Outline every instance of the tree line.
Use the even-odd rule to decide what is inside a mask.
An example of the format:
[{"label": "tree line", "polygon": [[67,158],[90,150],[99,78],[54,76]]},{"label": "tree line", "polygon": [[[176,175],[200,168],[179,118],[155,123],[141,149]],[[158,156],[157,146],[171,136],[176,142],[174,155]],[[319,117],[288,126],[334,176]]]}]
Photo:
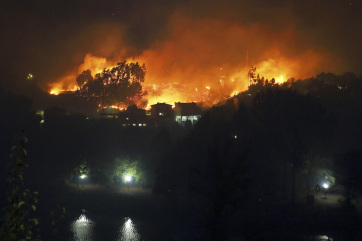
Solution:
[{"label": "tree line", "polygon": [[141,65],[138,62],[134,63],[128,63],[125,61],[117,64],[117,66],[111,68],[105,69],[100,73],[96,73],[94,78],[90,70],[85,70],[77,76],[76,81],[80,89],[75,93],[85,97],[97,97],[103,105],[112,105],[120,103],[125,103],[127,104],[134,103],[141,100],[142,96],[146,94],[142,89],[142,83],[145,81],[146,69],[145,64]]}]

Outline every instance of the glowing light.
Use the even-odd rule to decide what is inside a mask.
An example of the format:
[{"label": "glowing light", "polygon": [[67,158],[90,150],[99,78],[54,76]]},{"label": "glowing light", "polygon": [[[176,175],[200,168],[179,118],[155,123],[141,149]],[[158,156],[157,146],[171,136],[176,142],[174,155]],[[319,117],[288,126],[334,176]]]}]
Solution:
[{"label": "glowing light", "polygon": [[81,179],[85,179],[87,176],[84,174],[83,173],[80,177]]},{"label": "glowing light", "polygon": [[50,94],[53,95],[59,95],[60,91],[54,89],[50,91]]},{"label": "glowing light", "polygon": [[280,76],[280,78],[277,78],[276,81],[277,84],[282,84],[283,82],[283,76]]},{"label": "glowing light", "polygon": [[132,176],[128,175],[127,174],[124,178],[126,182],[130,182],[132,180]]},{"label": "glowing light", "polygon": [[318,235],[314,237],[314,240],[321,241],[333,241],[333,238],[329,237],[326,235]]},{"label": "glowing light", "polygon": [[68,91],[73,92],[77,90],[77,86],[74,85],[74,86],[63,87],[62,84],[58,84],[58,83],[54,85],[53,86],[49,92],[52,95],[58,95],[62,93],[63,92],[64,92]]},{"label": "glowing light", "polygon": [[[179,71],[176,66],[174,71],[165,73],[165,69],[163,65],[158,65],[160,58],[167,59],[168,53],[165,58],[150,50],[139,56],[133,59],[126,59],[126,63],[145,63],[147,70],[146,80],[142,84],[142,88],[146,94],[141,100],[132,100],[140,108],[145,108],[149,110],[151,105],[158,103],[167,103],[172,104],[176,102],[189,102],[193,101],[198,103],[202,102],[204,107],[209,107],[221,101],[234,96],[243,91],[247,90],[249,83],[247,75],[249,67],[241,68],[216,67],[217,71],[223,71],[222,75],[217,72],[217,78],[211,79],[208,70],[198,72],[197,74],[189,75],[189,80],[185,81],[184,74],[189,74],[183,70]],[[265,53],[265,60],[255,63],[256,73],[259,77],[270,81],[274,78],[276,84],[282,84],[291,77],[302,78],[310,77],[313,69],[319,62],[320,56],[316,53],[311,52],[297,59],[286,58],[276,49],[272,49]],[[122,59],[112,60],[87,54],[84,59],[84,62],[78,68],[77,74],[89,69],[93,76],[117,65]],[[65,91],[73,91],[77,90],[76,76],[74,72],[59,79],[49,86],[49,93],[56,95],[60,94]],[[121,103],[116,103],[116,107],[110,108],[126,109],[128,105]],[[306,68],[305,66],[304,59],[313,59]],[[217,91],[217,95],[210,93],[211,87]],[[208,79],[207,87],[205,84],[204,79]],[[308,73],[308,76],[304,75],[300,73]],[[160,82],[164,79],[166,81]]]},{"label": "glowing light", "polygon": [[117,241],[140,241],[141,239],[141,237],[135,225],[130,218],[126,218],[124,223],[120,229],[119,234]]},{"label": "glowing light", "polygon": [[[93,234],[94,222],[91,220],[87,218],[85,214],[81,214],[80,217],[71,224],[71,229],[73,233],[74,237],[74,240],[93,240]],[[85,210],[82,211],[85,212]]]},{"label": "glowing light", "polygon": [[328,189],[329,188],[329,184],[327,183],[323,183],[322,187],[323,185],[323,188]]},{"label": "glowing light", "polygon": [[127,105],[123,103],[118,103],[120,104],[116,105],[103,106],[100,104],[97,106],[99,107],[98,111],[102,109],[108,109],[108,108],[112,109],[117,110],[117,109],[121,111],[124,110],[126,110],[128,106]]},{"label": "glowing light", "polygon": [[240,93],[237,91],[235,91],[231,93],[230,96],[231,97],[235,96]]}]

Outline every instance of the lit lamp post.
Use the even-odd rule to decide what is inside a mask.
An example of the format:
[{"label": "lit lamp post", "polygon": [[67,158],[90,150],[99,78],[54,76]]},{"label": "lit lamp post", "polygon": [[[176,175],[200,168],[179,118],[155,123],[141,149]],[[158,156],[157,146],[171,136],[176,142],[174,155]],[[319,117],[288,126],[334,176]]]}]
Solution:
[{"label": "lit lamp post", "polygon": [[327,198],[326,194],[329,187],[330,187],[329,184],[330,183],[325,182],[325,184],[324,182],[322,186],[324,189],[325,199],[327,199]]},{"label": "lit lamp post", "polygon": [[82,187],[84,187],[84,181],[87,176],[88,175],[83,174],[81,176],[80,174],[80,178],[82,181]]},{"label": "lit lamp post", "polygon": [[131,182],[132,178],[130,175],[126,175],[125,178],[126,184],[127,182],[128,192],[129,190],[129,183]]}]

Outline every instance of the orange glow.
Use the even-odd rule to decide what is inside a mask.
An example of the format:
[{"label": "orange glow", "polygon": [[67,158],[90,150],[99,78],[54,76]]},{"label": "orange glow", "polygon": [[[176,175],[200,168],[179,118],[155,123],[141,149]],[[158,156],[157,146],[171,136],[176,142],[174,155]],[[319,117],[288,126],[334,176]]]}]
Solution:
[{"label": "orange glow", "polygon": [[53,89],[51,91],[50,89],[50,94],[53,95],[60,95],[58,94],[62,91],[61,90]]},{"label": "orange glow", "polygon": [[50,88],[49,93],[53,95],[58,95],[63,92],[68,91],[76,91],[77,89],[77,85],[76,87],[74,76],[70,75],[62,78],[57,82],[50,85]]},{"label": "orange glow", "polygon": [[[276,84],[281,84],[291,78],[302,79],[310,77],[318,73],[328,70],[333,58],[326,54],[308,49],[298,49],[293,43],[298,36],[293,26],[288,26],[284,29],[278,30],[271,30],[258,24],[250,25],[232,24],[221,20],[207,19],[198,19],[196,25],[194,19],[189,19],[176,13],[169,21],[167,26],[169,30],[165,38],[150,44],[148,48],[131,56],[115,50],[112,58],[99,57],[91,54],[86,55],[83,62],[77,69],[77,73],[73,73],[57,80],[50,87],[50,94],[58,94],[66,90],[77,90],[76,76],[85,70],[90,69],[93,76],[107,68],[115,67],[117,63],[125,60],[129,62],[138,62],[146,65],[146,77],[142,87],[148,94],[143,98],[148,102],[143,104],[148,109],[158,102],[164,102],[170,104],[177,102],[203,102],[203,106],[211,106],[248,89],[249,83],[248,72],[251,66],[256,67],[256,73],[268,80],[274,78]],[[99,48],[106,47],[101,44]]]},{"label": "orange glow", "polygon": [[[245,67],[241,69],[224,75],[218,76],[216,72],[217,81],[210,85],[199,88],[199,82],[180,84],[181,81],[169,81],[172,83],[159,83],[152,79],[146,74],[146,81],[142,88],[148,92],[146,97],[148,104],[146,109],[152,105],[161,102],[172,104],[176,102],[202,102],[206,106],[210,106],[219,102],[227,98],[232,97],[243,91],[247,90],[248,86],[248,68]],[[256,73],[265,78],[270,80],[274,78],[276,84],[282,84],[295,73],[299,71],[300,62],[280,57],[276,59],[271,58],[256,64]],[[91,70],[93,76],[107,68],[113,68],[117,63],[87,54],[82,65],[78,69],[79,73],[87,69]],[[69,75],[61,79],[57,83],[53,84],[49,93],[55,95],[67,91],[73,91],[77,90],[77,86],[75,82],[76,76]],[[127,106],[110,106],[113,108],[117,108],[121,110],[127,108]],[[153,73],[152,69],[147,68],[147,73],[151,73],[151,78]],[[127,62],[138,61],[129,59]],[[218,91],[216,95],[214,91]],[[223,71],[223,68],[218,69]]]},{"label": "orange glow", "polygon": [[[232,97],[243,91],[247,90],[248,86],[248,74],[249,69],[245,67],[238,70],[230,70],[230,73],[214,73],[217,80],[209,85],[200,88],[199,82],[189,83],[184,83],[177,78],[173,80],[164,83],[151,78],[156,75],[154,70],[146,67],[147,71],[146,80],[142,88],[149,93],[145,97],[148,102],[147,108],[149,109],[151,105],[161,102],[172,104],[176,102],[202,102],[206,106],[211,106],[227,98]],[[257,74],[266,79],[270,80],[274,78],[276,84],[281,84],[290,78],[296,76],[300,76],[301,68],[303,60],[289,59],[282,57],[278,51],[276,56],[255,64]],[[113,68],[117,63],[113,61],[108,61],[104,58],[94,56],[87,54],[84,59],[84,63],[78,67],[78,74],[87,69],[91,70],[93,76],[107,68]],[[76,76],[72,75],[67,75],[51,86],[50,94],[57,95],[65,91],[73,91],[77,90],[77,86],[75,82]],[[138,61],[141,63],[140,59],[128,59],[127,62]],[[127,106],[117,106],[114,108],[123,109],[127,108]],[[226,71],[222,68],[219,68],[218,71]]]},{"label": "orange glow", "polygon": [[117,65],[117,61],[109,61],[105,58],[101,57],[97,57],[92,55],[88,53],[85,57],[84,60],[83,64],[81,64],[78,68],[78,72],[79,74],[83,72],[85,70],[90,70],[92,74],[93,78],[97,73],[101,73],[104,69],[108,69],[116,66]]},{"label": "orange glow", "polygon": [[97,110],[108,108],[122,110],[126,110],[128,106],[126,105],[121,104],[117,105],[103,106],[100,104],[98,105],[99,109]]},{"label": "orange glow", "polygon": [[230,96],[231,97],[235,96],[240,93],[237,91],[235,91],[231,93]]}]

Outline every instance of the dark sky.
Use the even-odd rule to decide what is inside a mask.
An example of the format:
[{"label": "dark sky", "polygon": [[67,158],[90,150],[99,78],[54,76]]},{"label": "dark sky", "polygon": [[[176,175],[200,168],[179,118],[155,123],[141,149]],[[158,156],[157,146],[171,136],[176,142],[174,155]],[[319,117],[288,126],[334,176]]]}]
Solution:
[{"label": "dark sky", "polygon": [[[193,67],[185,73],[197,72],[201,69],[211,69],[216,66],[226,66],[231,70],[245,64],[245,52],[248,48],[250,62],[255,64],[277,55],[292,60],[300,59],[305,64],[306,74],[301,74],[304,64],[298,67],[300,77],[324,71],[339,73],[350,71],[361,74],[362,38],[362,0],[272,0],[256,0],[252,1],[230,0],[217,1],[191,0],[172,1],[168,0],[153,1],[147,0],[78,0],[74,1],[58,0],[2,0],[0,8],[1,24],[1,68],[3,75],[1,81],[4,86],[11,86],[15,80],[25,78],[28,72],[34,74],[36,81],[41,84],[52,82],[66,73],[77,69],[87,53],[97,56],[119,61],[129,57],[142,57],[150,59],[154,62],[166,61],[156,67],[160,69],[170,64],[178,64],[174,71],[184,72],[184,68]],[[172,70],[156,75],[165,79]],[[164,56],[159,60],[154,56]]]}]

